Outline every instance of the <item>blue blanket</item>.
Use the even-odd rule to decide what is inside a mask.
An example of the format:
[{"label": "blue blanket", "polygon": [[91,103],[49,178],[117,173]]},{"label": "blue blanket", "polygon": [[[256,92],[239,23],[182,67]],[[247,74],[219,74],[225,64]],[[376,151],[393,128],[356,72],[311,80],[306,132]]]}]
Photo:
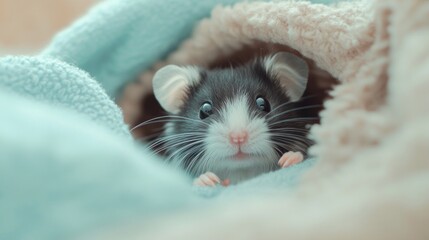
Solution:
[{"label": "blue blanket", "polygon": [[196,189],[191,187],[191,179],[181,173],[162,165],[160,160],[132,140],[128,126],[124,123],[121,111],[113,101],[125,82],[132,80],[141,72],[176,48],[191,32],[193,27],[198,20],[209,15],[212,8],[218,4],[232,4],[237,0],[194,0],[190,1],[170,0],[157,1],[141,0],[107,0],[95,7],[85,16],[55,37],[50,45],[36,57],[13,56],[0,58],[0,239],[71,239],[104,226],[109,226],[134,219],[149,219],[164,212],[173,213],[202,201],[201,196],[210,197],[249,194],[262,194],[266,191],[292,189],[301,173],[311,165],[313,161],[307,161],[297,166],[265,175],[245,183],[225,189]]}]

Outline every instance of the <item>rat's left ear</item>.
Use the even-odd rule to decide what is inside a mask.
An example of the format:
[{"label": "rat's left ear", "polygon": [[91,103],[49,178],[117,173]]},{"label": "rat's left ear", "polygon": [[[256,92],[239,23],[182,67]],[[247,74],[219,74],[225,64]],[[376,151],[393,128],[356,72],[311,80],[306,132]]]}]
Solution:
[{"label": "rat's left ear", "polygon": [[200,81],[200,70],[195,67],[181,67],[174,65],[168,65],[158,70],[154,76],[152,83],[153,83],[153,89],[155,97],[163,108],[168,112],[174,114],[179,113],[180,109],[184,104],[188,96],[190,87],[196,84]]},{"label": "rat's left ear", "polygon": [[280,52],[264,59],[264,64],[267,71],[270,74],[279,81],[280,84],[284,91],[291,100],[292,101],[298,101],[303,95],[307,85],[309,73],[309,68],[305,60],[293,54],[285,52]]}]

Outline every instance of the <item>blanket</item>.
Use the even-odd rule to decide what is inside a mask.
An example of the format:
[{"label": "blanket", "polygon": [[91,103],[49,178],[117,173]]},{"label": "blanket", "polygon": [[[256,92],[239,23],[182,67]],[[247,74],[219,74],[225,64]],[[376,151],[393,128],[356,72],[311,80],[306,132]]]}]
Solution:
[{"label": "blanket", "polygon": [[[316,143],[309,152],[317,157],[317,162],[305,173],[294,192],[272,194],[257,198],[237,198],[227,203],[223,202],[203,212],[193,212],[165,220],[162,224],[175,226],[164,232],[156,230],[159,224],[154,224],[151,231],[140,231],[129,228],[132,233],[141,233],[142,238],[173,239],[405,239],[409,238],[428,239],[429,232],[423,223],[429,220],[429,193],[425,185],[429,179],[429,151],[427,145],[429,137],[427,102],[429,85],[429,49],[426,44],[429,40],[429,2],[421,0],[402,1],[398,0],[356,1],[344,2],[334,6],[326,6],[297,1],[266,3],[246,3],[215,9],[211,18],[200,23],[193,35],[165,60],[156,64],[153,71],[146,72],[142,77],[142,81],[147,81],[156,69],[166,64],[198,64],[207,67],[216,67],[226,62],[246,59],[249,52],[258,52],[265,48],[285,49],[308,58],[339,81],[330,93],[331,98],[324,103],[325,109],[321,114],[321,124],[312,128],[311,137]],[[318,75],[314,83],[323,82],[328,79]]]},{"label": "blanket", "polygon": [[[9,56],[0,58],[0,146],[0,239],[75,239],[89,232],[135,219],[150,218],[195,204],[198,199],[195,194],[206,196],[217,196],[221,190],[216,188],[210,191],[191,189],[191,180],[183,174],[160,164],[161,160],[136,143],[131,136],[128,124],[124,121],[122,111],[114,101],[120,94],[122,86],[179,45],[182,40],[191,33],[196,21],[209,15],[212,8],[219,3],[229,4],[235,1],[165,1],[161,3],[143,0],[126,1],[111,0],[101,3],[72,25],[58,34],[42,52],[35,56]],[[274,176],[272,182],[285,177],[284,185],[295,185],[301,170],[296,171],[292,169],[291,174]],[[270,187],[275,187],[268,178],[257,183]],[[243,187],[243,191],[251,191],[249,187]]]},{"label": "blanket", "polygon": [[[396,0],[368,2],[356,1],[329,6],[305,2],[244,3],[215,9],[210,19],[202,21],[188,40],[195,22],[209,15],[216,4],[232,4],[237,1],[185,1],[108,0],[97,6],[85,16],[59,34],[40,55],[32,57],[8,57],[0,59],[0,103],[1,109],[0,148],[0,235],[2,239],[281,239],[333,239],[356,238],[399,239],[411,236],[424,239],[429,235],[426,227],[429,196],[427,192],[428,166],[426,97],[428,48],[421,45],[429,40],[426,17],[429,12],[429,4],[422,0],[402,1]],[[267,174],[237,186],[205,192],[206,200],[199,197],[204,190],[191,188],[189,178],[182,173],[161,164],[159,159],[133,140],[121,109],[116,103],[126,95],[122,87],[143,72],[142,81],[148,78],[156,68],[168,63],[213,65],[245,47],[253,48],[261,43],[279,44],[303,55],[340,82],[331,93],[333,99],[326,102],[320,126],[313,127],[312,136],[316,143],[311,152],[318,160],[310,160],[292,168]],[[148,68],[166,56],[167,60],[156,64],[152,71]]]}]

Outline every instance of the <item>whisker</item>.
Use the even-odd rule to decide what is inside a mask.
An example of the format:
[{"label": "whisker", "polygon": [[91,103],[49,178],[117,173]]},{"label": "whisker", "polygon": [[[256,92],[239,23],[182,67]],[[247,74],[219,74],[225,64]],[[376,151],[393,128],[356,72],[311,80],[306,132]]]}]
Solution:
[{"label": "whisker", "polygon": [[184,167],[184,160],[189,156],[193,154],[195,152],[191,149],[193,148],[183,148],[185,149],[181,149],[180,153],[179,153],[172,158],[171,157],[171,162],[175,162],[177,166],[178,165]]},{"label": "whisker", "polygon": [[289,151],[295,149],[296,149],[297,146],[302,152],[306,152],[309,146],[306,144],[302,143],[298,141],[288,141],[286,142],[278,142],[278,146],[288,150]]},{"label": "whisker", "polygon": [[277,147],[277,143],[271,140],[267,140],[267,142],[273,145],[272,147],[275,149],[278,154],[278,156],[281,156],[283,154],[281,150]]},{"label": "whisker", "polygon": [[200,159],[195,165],[196,165],[194,171],[196,173],[203,173],[207,171],[211,170],[211,166],[216,162],[212,159],[219,160],[214,158],[217,156],[213,156],[213,154],[211,153],[207,154],[207,152],[203,152],[205,153],[205,157]]},{"label": "whisker", "polygon": [[148,143],[150,139],[159,137],[162,133],[162,131],[158,132],[142,137],[137,139],[136,140],[138,141]]},{"label": "whisker", "polygon": [[[189,150],[192,150],[187,153],[180,158],[180,161],[183,167],[186,167],[185,170],[187,173],[192,175],[196,173],[195,168],[199,163],[199,162],[201,159],[201,155],[205,153],[204,152],[201,146],[197,147],[195,147]],[[188,159],[190,159],[186,165],[183,163]]]},{"label": "whisker", "polygon": [[[130,130],[131,132],[137,129],[138,128],[147,126],[153,124],[170,123],[179,123],[181,122],[186,123],[190,122],[190,120],[180,119],[173,119],[175,120],[167,119],[163,119],[159,120],[154,120],[149,122],[147,121],[139,124],[134,127]],[[206,124],[204,123],[200,122],[202,123],[200,124]]]},{"label": "whisker", "polygon": [[183,144],[189,143],[193,143],[194,141],[198,141],[196,140],[189,140],[191,141],[184,142],[180,142],[173,144],[171,144],[167,146],[165,145],[161,147],[160,145],[158,148],[153,147],[152,150],[155,154],[159,154],[164,151],[168,151],[170,149],[174,147],[179,146]]},{"label": "whisker", "polygon": [[[191,143],[193,142],[203,140],[200,138],[194,138],[190,139],[185,140],[187,141],[183,141],[167,144],[162,147],[161,147],[155,151],[157,154],[161,152],[161,151],[168,150],[170,148],[174,148],[172,147],[178,146],[182,144]],[[151,149],[152,149],[156,146],[152,146]]]},{"label": "whisker", "polygon": [[190,148],[191,148],[196,145],[204,143],[204,141],[202,140],[200,141],[196,141],[178,149],[173,152],[174,153],[169,154],[168,160],[172,160],[175,156],[176,158],[176,154],[183,152],[184,152],[188,151],[185,149]]},{"label": "whisker", "polygon": [[311,142],[311,140],[310,140],[304,136],[296,134],[282,134],[284,135],[277,134],[273,134],[272,137],[275,138],[281,139],[286,138],[292,138],[297,139],[301,141]]},{"label": "whisker", "polygon": [[[302,110],[315,108],[323,106],[321,105],[309,105],[311,106],[306,106],[290,109],[286,109],[288,110],[279,113],[275,115],[271,116],[265,119],[269,120],[268,121],[272,119],[281,115],[284,115],[291,112],[296,111]],[[271,110],[270,114],[272,112]]]},{"label": "whisker", "polygon": [[198,122],[199,124],[208,125],[208,124],[199,120],[180,116],[168,115],[166,116],[162,116],[154,118],[151,119],[141,123],[133,127],[130,131],[133,131],[137,128],[150,124],[167,122],[178,121],[182,121],[186,122],[189,121]]},{"label": "whisker", "polygon": [[279,105],[270,111],[267,115],[267,116],[269,115],[278,109],[278,108],[287,106],[289,104],[296,104],[308,99],[320,96],[316,94],[312,95],[310,95],[302,98],[298,101],[292,102],[286,102],[282,104]]},{"label": "whisker", "polygon": [[271,136],[277,136],[281,137],[289,135],[295,136],[299,136],[305,138],[306,138],[306,137],[309,132],[307,131],[277,131],[275,132],[271,132]]},{"label": "whisker", "polygon": [[277,121],[273,123],[269,124],[269,127],[271,127],[278,124],[283,123],[292,122],[303,121],[301,122],[308,121],[318,120],[320,118],[314,117],[297,117],[299,118],[294,118],[288,119]]},{"label": "whisker", "polygon": [[[299,142],[291,142],[287,141],[289,142],[279,142],[275,143],[280,147],[288,150],[289,151],[294,151],[299,150],[301,152],[305,152],[308,147],[308,146],[303,144]],[[285,153],[287,152],[283,152],[283,154]]]},{"label": "whisker", "polygon": [[179,133],[175,134],[167,135],[160,137],[156,140],[167,141],[171,139],[177,139],[182,137],[197,136],[205,136],[204,131],[191,131],[193,132]]},{"label": "whisker", "polygon": [[312,141],[304,136],[295,134],[287,134],[283,135],[272,135],[273,140],[274,138],[278,140],[292,139],[309,144],[312,144]]},{"label": "whisker", "polygon": [[272,130],[272,133],[301,133],[305,134],[309,133],[309,130],[307,129],[299,129],[283,128],[276,128]]},{"label": "whisker", "polygon": [[201,151],[195,155],[192,159],[189,164],[186,168],[185,171],[189,173],[191,173],[193,168],[194,168],[198,161],[202,159],[200,159],[200,155],[204,153],[205,152]]},{"label": "whisker", "polygon": [[202,169],[203,170],[199,170],[203,172],[210,171],[212,170],[212,166],[215,164],[218,159],[213,158],[216,156],[210,156],[202,159],[202,163],[200,165]]},{"label": "whisker", "polygon": [[204,136],[205,131],[193,131],[191,132],[174,134],[160,137],[149,144],[152,144],[157,142],[170,141],[178,139],[186,138],[196,136],[194,137],[199,137]]},{"label": "whisker", "polygon": [[305,139],[297,137],[291,136],[287,136],[289,137],[274,137],[273,140],[278,142],[281,143],[290,143],[299,142],[305,145],[306,146],[308,146],[312,144],[313,143],[305,140]]},{"label": "whisker", "polygon": [[149,143],[152,144],[159,142],[165,142],[179,140],[183,139],[187,139],[191,137],[199,137],[204,136],[203,134],[199,134],[191,133],[193,134],[169,135],[160,137],[156,139]]}]

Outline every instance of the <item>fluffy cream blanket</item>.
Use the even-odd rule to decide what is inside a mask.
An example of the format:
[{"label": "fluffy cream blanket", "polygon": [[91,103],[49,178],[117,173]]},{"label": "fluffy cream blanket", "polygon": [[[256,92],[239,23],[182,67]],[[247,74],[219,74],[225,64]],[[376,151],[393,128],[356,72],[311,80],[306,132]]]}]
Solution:
[{"label": "fluffy cream blanket", "polygon": [[[307,174],[294,193],[265,196],[258,199],[238,199],[226,206],[220,205],[205,212],[191,213],[176,218],[154,223],[153,231],[136,234],[137,229],[131,234],[139,239],[355,239],[429,239],[429,125],[429,0],[380,0],[347,2],[331,6],[292,1],[258,3],[254,2],[238,4],[232,7],[217,7],[210,18],[200,23],[192,37],[188,40],[164,62],[158,64],[154,70],[168,63],[216,66],[238,55],[240,60],[247,58],[243,52],[256,52],[262,49],[286,48],[297,52],[315,63],[314,69],[321,68],[331,75],[320,79],[338,79],[340,83],[331,90],[332,99],[325,101],[325,109],[321,114],[321,125],[313,127],[311,136],[317,143],[310,150],[319,160]],[[151,79],[152,71],[143,75],[143,81]],[[251,227],[253,235],[246,234]]]}]

